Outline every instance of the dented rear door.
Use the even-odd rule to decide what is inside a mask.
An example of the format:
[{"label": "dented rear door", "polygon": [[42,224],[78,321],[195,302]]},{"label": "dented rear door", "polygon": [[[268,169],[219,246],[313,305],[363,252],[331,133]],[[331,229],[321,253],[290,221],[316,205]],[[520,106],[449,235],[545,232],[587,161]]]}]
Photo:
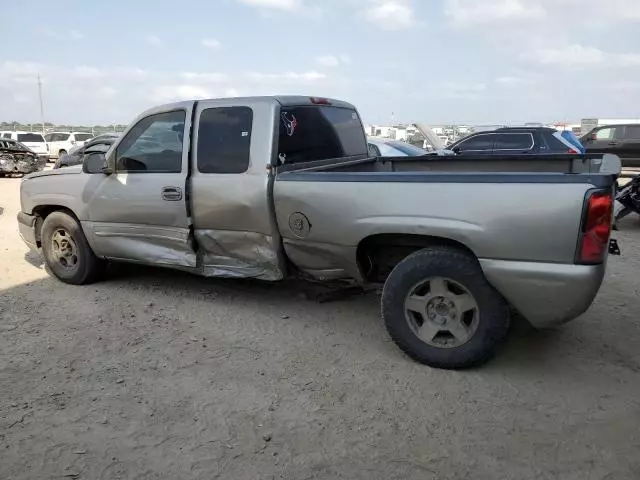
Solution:
[{"label": "dented rear door", "polygon": [[192,147],[191,206],[195,239],[198,245],[198,266],[201,273],[207,276],[280,280],[284,275],[283,259],[280,250],[281,241],[274,219],[272,203],[272,178],[270,170],[275,139],[275,123],[279,110],[277,101],[272,98],[206,100],[198,102],[194,119],[194,138]]}]

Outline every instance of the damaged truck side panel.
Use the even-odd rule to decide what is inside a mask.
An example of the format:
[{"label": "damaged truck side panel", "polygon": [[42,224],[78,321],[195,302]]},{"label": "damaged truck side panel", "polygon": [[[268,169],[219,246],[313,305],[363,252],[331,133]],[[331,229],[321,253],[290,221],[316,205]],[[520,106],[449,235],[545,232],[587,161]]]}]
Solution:
[{"label": "damaged truck side panel", "polygon": [[[383,282],[382,308],[387,328],[398,345],[413,358],[430,365],[455,369],[486,361],[506,332],[509,322],[508,303],[538,327],[558,325],[583,313],[592,302],[604,277],[614,182],[620,165],[587,155],[555,157],[527,155],[527,168],[518,157],[463,158],[407,157],[400,159],[370,158],[360,117],[352,105],[336,100],[311,97],[251,97],[181,102],[154,108],[140,115],[106,153],[87,153],[81,166],[31,174],[22,181],[19,234],[31,248],[41,249],[53,274],[67,283],[81,284],[94,280],[100,260],[117,260],[170,267],[205,276],[279,281],[291,274],[322,281]],[[91,251],[77,253],[78,241],[58,245],[50,233],[78,223]],[[581,247],[585,237],[592,243],[594,234],[600,237],[585,250]]]}]

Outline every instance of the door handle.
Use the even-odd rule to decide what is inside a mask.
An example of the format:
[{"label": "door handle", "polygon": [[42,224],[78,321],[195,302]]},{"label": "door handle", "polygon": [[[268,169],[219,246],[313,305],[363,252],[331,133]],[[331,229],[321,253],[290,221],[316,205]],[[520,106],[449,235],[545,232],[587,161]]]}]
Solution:
[{"label": "door handle", "polygon": [[617,145],[617,142],[609,142],[608,144],[609,146],[613,146]]},{"label": "door handle", "polygon": [[162,188],[162,199],[166,201],[178,201],[182,200],[182,189],[178,187],[172,187],[168,186]]}]

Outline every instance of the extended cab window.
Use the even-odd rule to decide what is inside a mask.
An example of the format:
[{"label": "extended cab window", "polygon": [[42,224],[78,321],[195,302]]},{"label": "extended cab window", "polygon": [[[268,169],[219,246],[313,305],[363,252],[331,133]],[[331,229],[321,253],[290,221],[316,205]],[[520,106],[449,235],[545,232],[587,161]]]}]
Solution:
[{"label": "extended cab window", "polygon": [[199,172],[206,173],[221,173],[225,174],[242,173],[248,170],[250,159],[251,136],[253,117],[253,113],[250,107],[221,107],[202,110],[199,121],[197,148],[197,167]]},{"label": "extended cab window", "polygon": [[180,110],[152,115],[141,120],[133,127],[118,146],[116,153],[116,171],[123,172],[170,173],[179,173],[182,169],[182,152],[184,127],[186,114],[184,110]]},{"label": "extended cab window", "polygon": [[282,107],[280,121],[278,154],[281,163],[297,163],[361,155],[368,156],[367,142],[361,122],[357,114],[353,109],[328,106],[300,106],[298,107]]}]

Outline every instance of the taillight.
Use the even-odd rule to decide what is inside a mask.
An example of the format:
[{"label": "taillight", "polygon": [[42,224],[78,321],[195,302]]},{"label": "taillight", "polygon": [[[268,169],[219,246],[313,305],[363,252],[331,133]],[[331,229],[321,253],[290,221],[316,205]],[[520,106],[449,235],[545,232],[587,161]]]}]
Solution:
[{"label": "taillight", "polygon": [[577,262],[583,264],[595,264],[602,263],[608,250],[609,237],[611,232],[612,222],[613,198],[611,192],[593,192],[588,198],[585,215],[584,215]]}]

